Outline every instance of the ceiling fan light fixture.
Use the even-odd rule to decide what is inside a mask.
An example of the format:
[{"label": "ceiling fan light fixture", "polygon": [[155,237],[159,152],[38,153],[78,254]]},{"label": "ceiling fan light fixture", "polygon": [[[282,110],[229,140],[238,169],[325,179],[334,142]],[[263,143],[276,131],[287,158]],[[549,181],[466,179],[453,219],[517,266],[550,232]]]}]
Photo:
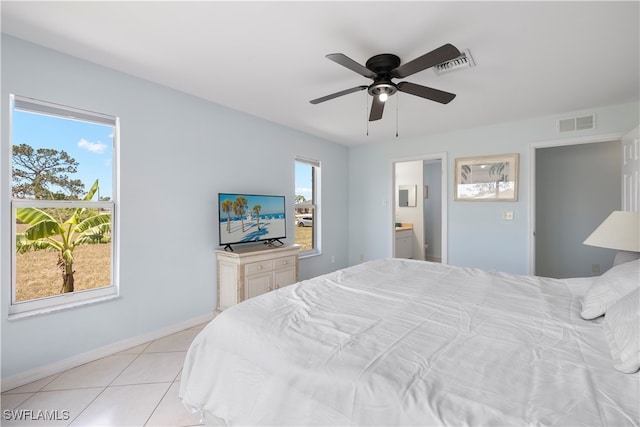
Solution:
[{"label": "ceiling fan light fixture", "polygon": [[372,96],[377,96],[382,103],[390,96],[397,92],[397,86],[389,80],[387,81],[378,81],[372,84],[368,89],[368,93]]}]

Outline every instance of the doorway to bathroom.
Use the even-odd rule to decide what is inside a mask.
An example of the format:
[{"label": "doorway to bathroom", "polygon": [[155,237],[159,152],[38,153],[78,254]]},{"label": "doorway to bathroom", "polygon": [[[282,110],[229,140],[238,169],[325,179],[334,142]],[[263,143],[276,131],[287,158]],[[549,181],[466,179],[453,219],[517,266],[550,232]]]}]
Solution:
[{"label": "doorway to bathroom", "polygon": [[393,256],[399,258],[408,258],[438,262],[447,263],[447,190],[448,186],[447,161],[446,153],[435,153],[411,158],[397,159],[393,161],[393,211],[394,228],[392,232]]}]

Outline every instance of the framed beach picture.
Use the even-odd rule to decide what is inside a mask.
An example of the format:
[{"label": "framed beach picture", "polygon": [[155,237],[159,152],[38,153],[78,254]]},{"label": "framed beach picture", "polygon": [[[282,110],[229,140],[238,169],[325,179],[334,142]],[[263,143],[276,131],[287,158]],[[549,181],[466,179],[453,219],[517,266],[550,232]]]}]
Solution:
[{"label": "framed beach picture", "polygon": [[454,200],[459,201],[517,201],[518,193],[518,173],[519,153],[483,156],[478,157],[460,158],[455,159],[455,177]]}]

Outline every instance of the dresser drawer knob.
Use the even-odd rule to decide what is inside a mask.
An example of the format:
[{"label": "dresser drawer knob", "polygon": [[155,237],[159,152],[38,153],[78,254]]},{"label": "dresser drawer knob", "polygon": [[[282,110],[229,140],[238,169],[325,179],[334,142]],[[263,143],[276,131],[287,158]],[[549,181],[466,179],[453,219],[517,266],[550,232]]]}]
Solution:
[{"label": "dresser drawer knob", "polygon": [[260,265],[256,268],[258,268],[258,270],[262,270],[263,267]]}]

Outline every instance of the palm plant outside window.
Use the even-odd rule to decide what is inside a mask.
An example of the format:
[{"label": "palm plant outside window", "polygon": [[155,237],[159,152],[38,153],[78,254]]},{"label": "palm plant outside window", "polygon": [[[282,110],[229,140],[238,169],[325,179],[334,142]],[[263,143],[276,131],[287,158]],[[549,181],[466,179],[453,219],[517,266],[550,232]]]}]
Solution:
[{"label": "palm plant outside window", "polygon": [[12,191],[12,222],[14,247],[10,315],[18,315],[36,310],[48,310],[111,297],[117,294],[115,268],[116,214],[116,151],[118,132],[118,118],[111,116],[14,95],[11,107]]}]

